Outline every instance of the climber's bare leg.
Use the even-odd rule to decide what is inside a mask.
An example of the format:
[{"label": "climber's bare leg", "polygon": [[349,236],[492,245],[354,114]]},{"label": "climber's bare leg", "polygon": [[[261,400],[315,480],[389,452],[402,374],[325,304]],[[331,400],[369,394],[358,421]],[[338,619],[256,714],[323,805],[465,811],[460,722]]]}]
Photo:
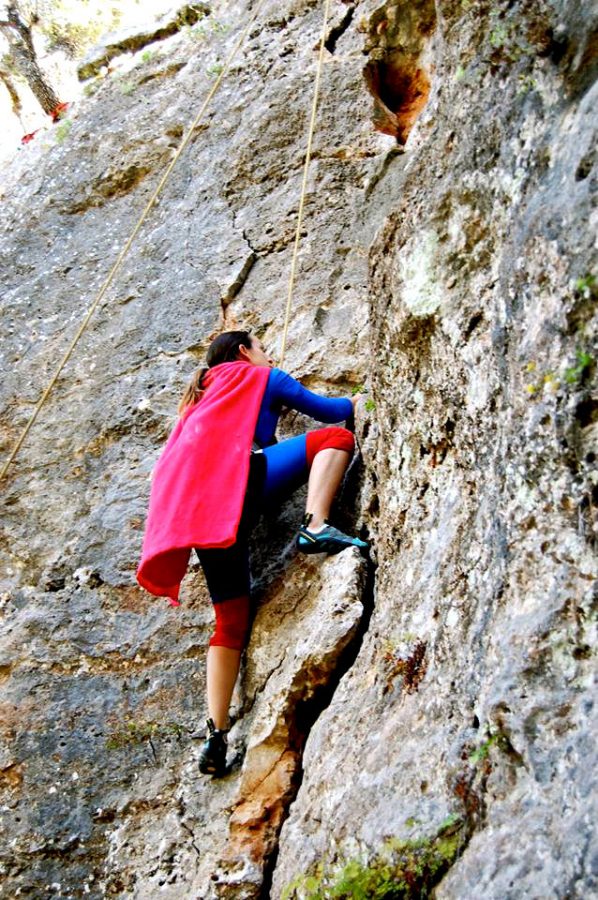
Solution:
[{"label": "climber's bare leg", "polygon": [[327,448],[318,452],[315,456],[311,467],[308,484],[308,493],[306,507],[306,512],[312,515],[309,526],[310,530],[316,530],[322,526],[329,515],[332,502],[339,488],[349,463],[352,456],[346,451],[332,448]]},{"label": "climber's bare leg", "polygon": [[209,716],[213,719],[216,728],[220,730],[227,730],[229,709],[240,665],[241,651],[221,646],[209,646],[207,660],[207,692]]}]

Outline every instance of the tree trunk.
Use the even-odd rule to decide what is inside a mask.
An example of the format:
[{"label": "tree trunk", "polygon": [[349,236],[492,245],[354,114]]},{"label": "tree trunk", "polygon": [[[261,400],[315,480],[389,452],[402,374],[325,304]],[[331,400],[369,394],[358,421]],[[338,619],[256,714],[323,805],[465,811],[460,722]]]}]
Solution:
[{"label": "tree trunk", "polygon": [[0,80],[5,86],[10,96],[12,105],[12,111],[18,118],[22,125],[21,115],[22,111],[22,104],[17,89],[10,72],[0,66]]},{"label": "tree trunk", "polygon": [[7,7],[7,21],[0,21],[0,29],[8,41],[10,49],[10,54],[19,73],[26,81],[45,113],[50,114],[60,102],[58,97],[54,90],[39,67],[31,33],[31,29],[23,20],[15,3],[10,3]]}]

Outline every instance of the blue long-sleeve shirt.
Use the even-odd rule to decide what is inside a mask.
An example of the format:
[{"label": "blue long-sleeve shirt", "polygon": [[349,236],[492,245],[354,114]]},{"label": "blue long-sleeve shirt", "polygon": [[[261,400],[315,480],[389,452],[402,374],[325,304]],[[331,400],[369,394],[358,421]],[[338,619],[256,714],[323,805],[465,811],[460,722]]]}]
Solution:
[{"label": "blue long-sleeve shirt", "polygon": [[331,424],[348,419],[353,412],[353,403],[347,398],[327,398],[314,393],[305,388],[293,377],[279,369],[275,368],[271,370],[259,412],[254,438],[258,446],[265,447],[274,442],[277,424],[283,407],[289,407],[307,415],[320,422]]}]

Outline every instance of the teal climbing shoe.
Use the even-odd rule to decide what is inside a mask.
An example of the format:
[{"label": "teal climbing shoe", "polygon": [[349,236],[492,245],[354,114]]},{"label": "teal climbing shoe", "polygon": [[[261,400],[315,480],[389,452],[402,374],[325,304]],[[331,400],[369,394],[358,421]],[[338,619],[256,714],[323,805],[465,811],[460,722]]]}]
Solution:
[{"label": "teal climbing shoe", "polygon": [[364,549],[368,549],[368,544],[358,538],[350,537],[327,523],[321,531],[312,534],[307,527],[307,523],[303,522],[297,540],[298,551],[308,554],[322,553],[335,554],[349,547],[353,546]]},{"label": "teal climbing shoe", "polygon": [[211,718],[207,720],[208,735],[206,740],[202,747],[199,759],[199,769],[202,774],[209,774],[219,777],[226,773],[227,732],[215,728],[214,722]]}]

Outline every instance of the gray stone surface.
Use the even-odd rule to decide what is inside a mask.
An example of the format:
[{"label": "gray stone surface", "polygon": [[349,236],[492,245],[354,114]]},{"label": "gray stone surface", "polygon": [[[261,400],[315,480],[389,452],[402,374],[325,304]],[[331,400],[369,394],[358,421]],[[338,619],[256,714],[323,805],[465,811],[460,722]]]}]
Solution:
[{"label": "gray stone surface", "polygon": [[[0,769],[3,889],[7,896],[257,897],[263,891],[275,898],[314,862],[372,857],[386,839],[434,836],[450,814],[466,822],[466,843],[435,891],[442,898],[588,897],[595,893],[593,664],[596,562],[596,54],[596,13],[582,3],[334,2],[285,367],[315,390],[341,395],[364,383],[370,391],[356,422],[363,461],[351,470],[338,520],[372,535],[373,573],[351,552],[327,561],[299,561],[291,548],[302,497],[263,526],[254,556],[259,611],[235,708],[229,775],[220,781],[198,778],[192,734],[205,715],[204,662],[212,615],[197,564],[185,579],[183,609],[174,611],[134,586],[151,470],[174,419],[177,398],[216,330],[239,325],[251,327],[275,355],[279,345],[323,5],[307,0],[267,3],[251,36],[19,454],[2,489]],[[0,217],[3,278],[0,443],[6,456],[246,20],[245,4],[220,2],[200,33],[185,28],[100,81],[69,114],[73,124],[61,140],[47,136],[26,146],[3,172]],[[283,418],[281,434],[295,434],[311,424],[294,413]]]},{"label": "gray stone surface", "polygon": [[[401,198],[373,244],[370,252],[373,359],[386,361],[373,369],[378,435],[369,464],[376,476],[379,511],[376,524],[378,563],[375,610],[359,656],[310,734],[304,756],[305,779],[283,829],[272,897],[316,861],[369,857],[388,837],[412,838],[434,834],[449,813],[471,819],[474,830],[469,844],[437,890],[437,897],[583,897],[595,890],[595,768],[591,763],[595,715],[592,702],[595,586],[596,496],[595,287],[587,287],[587,275],[595,270],[595,169],[586,171],[596,137],[596,89],[572,90],[582,50],[570,45],[568,65],[533,43],[549,30],[568,36],[584,29],[577,14],[519,6],[509,16],[487,10],[494,32],[477,44],[473,12],[438,23],[433,47],[436,75],[431,97],[406,146],[373,191],[371,203],[396,179]],[[409,659],[418,643],[426,645],[422,681],[410,693],[396,661]],[[582,375],[576,367],[581,352],[593,360]],[[454,17],[458,4],[442,4],[444,15]]]}]

